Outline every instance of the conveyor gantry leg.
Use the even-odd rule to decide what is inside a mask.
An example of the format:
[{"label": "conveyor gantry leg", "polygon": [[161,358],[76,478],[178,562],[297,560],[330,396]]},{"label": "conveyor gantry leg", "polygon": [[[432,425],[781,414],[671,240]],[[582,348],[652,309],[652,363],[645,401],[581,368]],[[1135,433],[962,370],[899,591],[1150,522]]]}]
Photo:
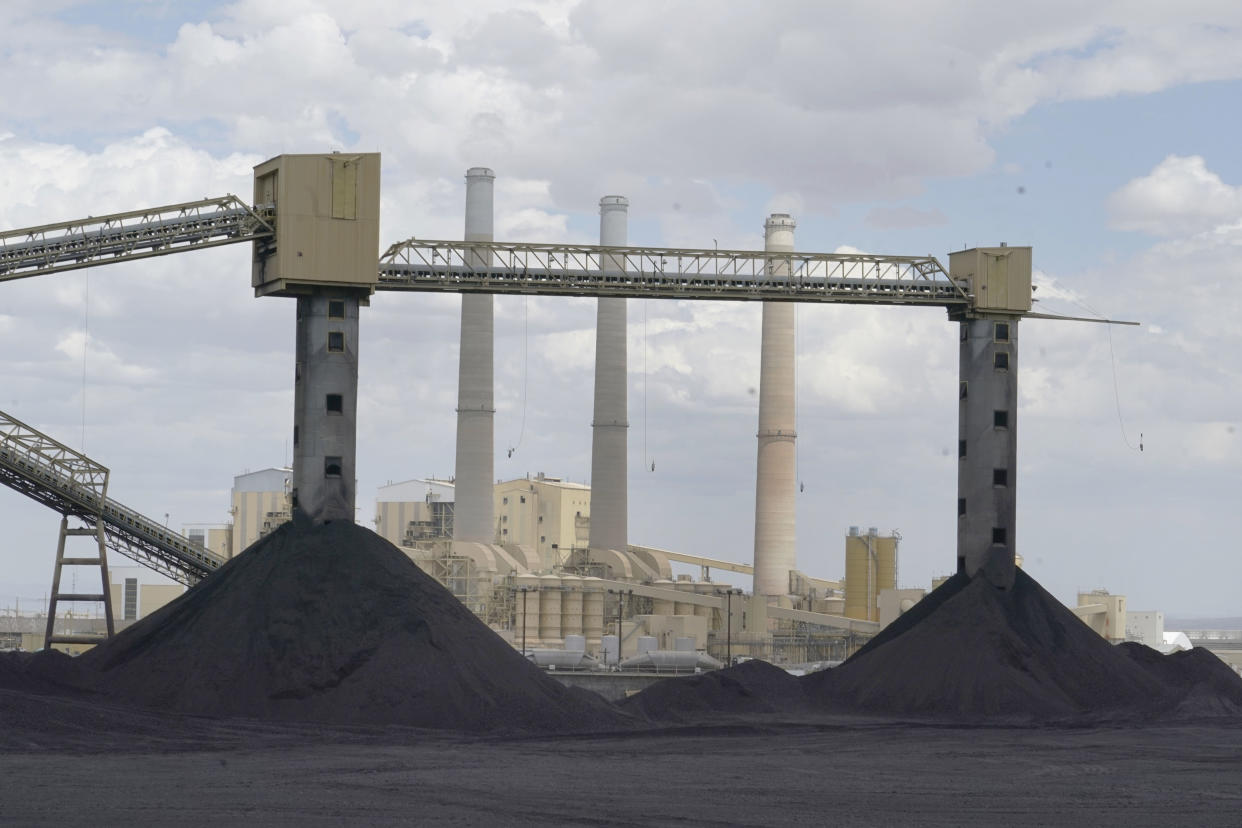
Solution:
[{"label": "conveyor gantry leg", "polygon": [[[114,625],[103,521],[98,515],[94,519],[94,526],[70,529],[68,525],[68,516],[63,516],[60,525],[52,588],[49,600],[47,623],[43,648],[49,649],[55,644],[97,644],[114,635]],[[55,630],[57,607],[61,601],[72,602],[102,602],[105,610],[106,636],[69,633],[57,634]],[[66,566],[97,566],[101,577],[101,593],[61,593],[62,570]],[[66,557],[66,539],[73,536],[95,537],[97,554],[93,557]]]}]

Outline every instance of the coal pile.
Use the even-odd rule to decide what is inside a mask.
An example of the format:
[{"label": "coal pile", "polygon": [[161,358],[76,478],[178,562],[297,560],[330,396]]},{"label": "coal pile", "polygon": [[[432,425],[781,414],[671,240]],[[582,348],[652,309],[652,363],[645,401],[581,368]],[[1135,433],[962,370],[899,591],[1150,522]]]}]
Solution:
[{"label": "coal pile", "polygon": [[1014,587],[1000,591],[981,578],[953,577],[838,668],[806,676],[802,682],[809,700],[821,710],[996,720],[1048,720],[1086,716],[1141,717],[1169,714],[1194,687],[1214,698],[1219,692],[1191,674],[1170,680],[1173,670],[1153,669],[1100,637],[1021,569],[1017,571]]},{"label": "coal pile", "polygon": [[298,521],[267,536],[176,601],[80,657],[92,687],[110,698],[175,712],[284,721],[312,721],[341,724],[395,724],[462,731],[510,730],[548,732],[606,729],[622,726],[626,717],[592,694],[571,691],[544,675],[392,545],[370,531],[345,521],[313,527]]},{"label": "coal pile", "polygon": [[1175,697],[1175,713],[1186,715],[1242,714],[1242,677],[1210,651],[1200,648],[1164,654],[1139,643],[1125,642],[1116,646],[1118,650],[1163,682]]},{"label": "coal pile", "polygon": [[751,660],[730,668],[660,681],[618,704],[622,709],[636,713],[652,721],[686,723],[719,714],[732,715],[790,713],[804,710],[805,704],[803,690],[797,678],[780,668],[762,660]]}]

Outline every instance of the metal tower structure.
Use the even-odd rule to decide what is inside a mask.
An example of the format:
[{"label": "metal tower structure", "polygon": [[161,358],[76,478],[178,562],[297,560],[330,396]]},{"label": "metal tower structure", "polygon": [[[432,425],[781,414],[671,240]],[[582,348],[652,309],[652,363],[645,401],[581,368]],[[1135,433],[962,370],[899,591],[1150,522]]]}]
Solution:
[{"label": "metal tower structure", "polygon": [[[232,196],[0,233],[0,281],[245,241],[253,242],[253,284],[257,295],[298,296],[297,365],[295,375],[294,478],[296,509],[316,520],[353,519],[358,310],[374,291],[454,292],[466,295],[518,294],[706,300],[944,306],[960,331],[958,566],[968,574],[981,573],[1002,589],[1012,584],[1015,547],[1017,327],[1021,318],[1059,318],[1031,312],[1031,253],[1028,247],[977,248],[952,253],[948,271],[932,256],[799,253],[789,249],[740,251],[645,247],[498,243],[469,228],[467,241],[408,240],[391,246],[378,260],[379,154],[343,155],[282,155],[256,167],[254,207]],[[188,579],[204,575],[211,563],[149,544],[150,526],[137,516],[142,532],[133,533],[136,554],[147,564]],[[119,507],[91,507],[120,537],[126,522]],[[86,508],[70,498],[48,497],[42,501],[68,515]],[[25,492],[30,483],[20,475],[6,474],[2,481]]]}]

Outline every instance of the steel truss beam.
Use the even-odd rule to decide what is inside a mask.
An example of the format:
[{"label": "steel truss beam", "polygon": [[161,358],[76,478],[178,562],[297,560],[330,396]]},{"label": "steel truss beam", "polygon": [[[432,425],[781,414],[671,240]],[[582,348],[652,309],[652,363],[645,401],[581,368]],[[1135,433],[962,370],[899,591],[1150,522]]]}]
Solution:
[{"label": "steel truss beam", "polygon": [[78,452],[0,411],[0,483],[20,492],[66,516],[75,516],[91,524],[99,517],[105,522],[105,546],[183,584],[191,585],[224,563],[221,559],[164,526],[107,497],[108,469]]},{"label": "steel truss beam", "polygon": [[[718,300],[823,302],[898,305],[968,306],[971,299],[934,257],[907,257],[858,254],[776,254],[752,251],[418,240],[412,239],[392,245],[381,258],[377,289],[469,293],[524,294]],[[787,269],[791,276],[774,277],[767,274]]]},{"label": "steel truss beam", "polygon": [[130,260],[274,237],[270,208],[252,208],[234,195],[222,197],[15,230],[0,233],[0,281],[4,281],[87,267],[119,260]]}]

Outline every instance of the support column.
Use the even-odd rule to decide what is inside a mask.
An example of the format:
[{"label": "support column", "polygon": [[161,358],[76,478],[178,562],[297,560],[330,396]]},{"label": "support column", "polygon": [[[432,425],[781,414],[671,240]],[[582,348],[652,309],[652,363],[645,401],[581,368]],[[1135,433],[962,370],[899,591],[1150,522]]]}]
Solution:
[{"label": "support column", "polygon": [[[764,302],[763,307],[755,523],[754,566],[754,594],[766,596],[786,595],[789,591],[789,572],[796,568],[795,365],[795,307],[793,303]],[[793,252],[795,222],[788,214],[776,213],[765,221],[765,252]],[[790,262],[786,260],[770,264],[768,278],[789,278]]]},{"label": "support column", "polygon": [[[592,427],[591,503],[589,545],[590,549],[609,549],[624,553],[627,545],[628,479],[627,452],[628,440],[627,381],[627,299],[601,296],[598,300],[595,360],[594,410]],[[600,244],[606,246],[624,246],[627,242],[628,200],[621,196],[606,196],[600,200]],[[604,274],[621,272],[620,262],[604,262]]]},{"label": "support column", "polygon": [[[495,542],[493,490],[494,486],[494,395],[493,382],[494,326],[493,296],[489,294],[462,294],[461,315],[455,475],[454,540],[490,544]],[[466,241],[493,241],[493,170],[476,166],[467,171],[466,211],[464,237]],[[490,264],[489,255],[475,257],[474,263],[485,266]]]},{"label": "support column", "polygon": [[973,577],[980,572],[997,588],[1008,589],[1013,585],[1015,575],[1016,529],[1018,316],[996,314],[960,320],[959,444],[957,570]]},{"label": "support column", "polygon": [[359,293],[348,289],[319,288],[297,299],[292,501],[293,509],[316,524],[355,519],[356,473],[356,419],[358,374],[359,320]]}]

